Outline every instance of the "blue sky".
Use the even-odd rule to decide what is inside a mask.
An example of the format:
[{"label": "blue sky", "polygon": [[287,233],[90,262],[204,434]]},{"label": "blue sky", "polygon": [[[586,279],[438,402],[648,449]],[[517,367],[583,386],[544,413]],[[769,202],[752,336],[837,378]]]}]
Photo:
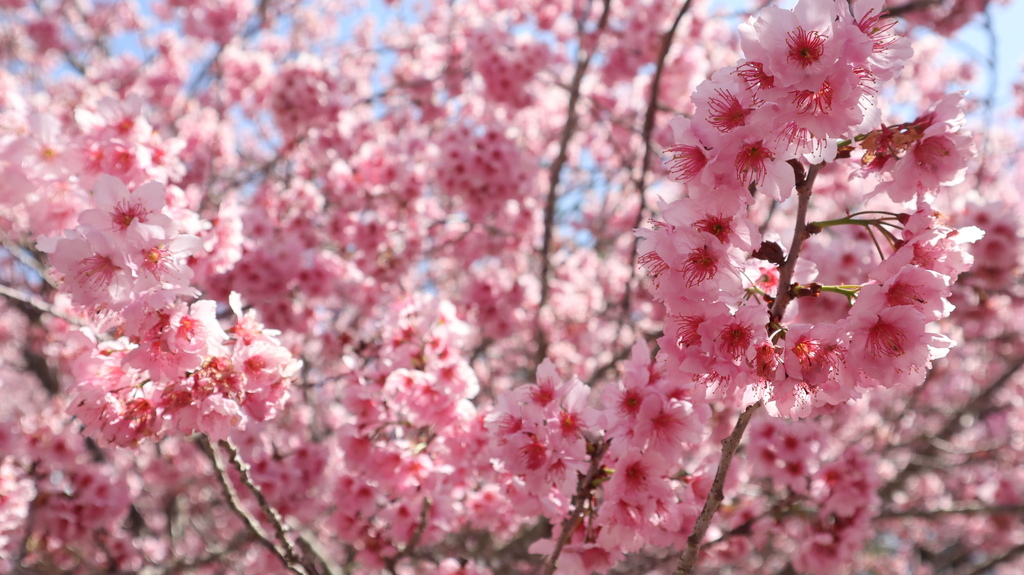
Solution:
[{"label": "blue sky", "polygon": [[[1007,5],[995,5],[990,8],[993,31],[996,39],[997,83],[996,100],[997,107],[1009,105],[1011,101],[1010,88],[1013,82],[1021,78],[1022,60],[1024,56],[1024,34],[1021,34],[1021,26],[1024,22],[1024,0],[1013,0]],[[989,34],[980,18],[975,18],[972,24],[959,32],[950,47],[970,56],[970,50],[958,47],[958,42],[971,47],[979,53],[987,56],[990,42]],[[979,97],[988,90],[988,75],[987,70],[976,87]]]}]

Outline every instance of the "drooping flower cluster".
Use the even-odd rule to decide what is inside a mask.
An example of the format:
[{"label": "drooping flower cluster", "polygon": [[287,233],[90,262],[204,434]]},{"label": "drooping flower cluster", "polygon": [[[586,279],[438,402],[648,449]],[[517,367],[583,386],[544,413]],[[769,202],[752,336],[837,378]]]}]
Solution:
[{"label": "drooping flower cluster", "polygon": [[603,407],[600,420],[610,443],[605,465],[612,470],[611,476],[602,487],[602,504],[597,519],[602,528],[595,540],[606,550],[616,553],[636,551],[646,544],[657,546],[675,546],[678,537],[690,529],[701,504],[694,478],[681,473],[691,462],[688,457],[704,437],[711,411],[708,405],[691,397],[689,389],[654,365],[647,345],[641,341],[634,346],[620,382],[605,388],[602,399]]},{"label": "drooping flower cluster", "polygon": [[233,428],[244,428],[249,420],[263,421],[272,418],[288,397],[289,387],[301,365],[277,339],[273,330],[267,330],[249,313],[243,313],[236,293],[231,300],[237,323],[228,330],[223,330],[216,317],[215,304],[207,299],[188,304],[177,302],[160,309],[146,308],[145,313],[125,315],[125,336],[113,342],[91,342],[95,348],[74,363],[73,371],[78,383],[72,391],[73,400],[69,410],[82,420],[87,432],[104,443],[127,446],[175,432],[185,435],[203,431],[216,439],[224,439]]},{"label": "drooping flower cluster", "polygon": [[388,311],[388,330],[383,333],[377,361],[366,362],[360,357],[349,357],[342,400],[345,411],[335,436],[343,458],[335,485],[338,500],[348,501],[333,513],[330,525],[339,536],[354,543],[361,563],[374,568],[384,566],[414,540],[426,545],[441,540],[446,533],[467,524],[500,533],[518,526],[518,519],[510,514],[507,496],[485,484],[491,472],[482,417],[470,400],[479,392],[479,382],[459,350],[468,326],[456,316],[452,303],[424,297],[411,297],[393,304]]},{"label": "drooping flower cluster", "polygon": [[[511,493],[517,508],[531,509],[557,523],[565,519],[573,501],[588,501],[588,521],[578,524],[568,536],[560,568],[567,573],[587,573],[609,569],[625,554],[647,545],[670,546],[691,526],[701,504],[697,486],[689,489],[678,472],[692,446],[699,443],[711,411],[705,403],[692,404],[687,389],[652,365],[650,351],[643,341],[635,345],[621,381],[604,389],[600,410],[586,406],[589,389],[575,377],[563,382],[549,360],[538,368],[536,383],[522,386],[501,397],[497,411],[487,418],[494,450],[504,472],[505,489]],[[555,528],[554,539],[538,541],[530,551],[545,554],[551,553],[562,528]],[[590,483],[578,487],[581,478],[589,478]],[[578,488],[587,494],[581,500]]]},{"label": "drooping flower cluster", "polygon": [[576,378],[563,382],[549,359],[538,368],[536,383],[522,386],[500,397],[497,411],[489,417],[488,425],[496,443],[496,451],[517,491],[521,491],[522,502],[555,521],[562,519],[569,512],[569,501],[575,493],[577,474],[586,475],[589,456],[587,435],[594,427],[596,414],[586,401],[591,390]]},{"label": "drooping flower cluster", "polygon": [[793,540],[799,542],[799,549],[794,555],[794,565],[800,572],[813,573],[830,572],[844,568],[862,549],[873,533],[871,518],[877,511],[879,504],[877,490],[881,482],[875,474],[871,459],[856,449],[845,452],[835,461],[823,465],[811,478],[811,499],[819,505],[817,515],[811,522],[793,522],[790,526]]}]

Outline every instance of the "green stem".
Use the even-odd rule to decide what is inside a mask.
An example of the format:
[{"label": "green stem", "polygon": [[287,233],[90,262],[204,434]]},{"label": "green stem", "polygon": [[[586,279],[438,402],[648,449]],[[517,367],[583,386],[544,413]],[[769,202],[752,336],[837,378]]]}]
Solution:
[{"label": "green stem", "polygon": [[860,285],[825,285],[820,287],[820,291],[840,294],[845,296],[851,305],[857,296],[862,286]]},{"label": "green stem", "polygon": [[841,225],[856,225],[867,226],[890,225],[897,227],[893,224],[887,222],[896,219],[895,216],[890,218],[864,219],[855,219],[854,216],[864,214],[869,212],[861,212],[857,214],[852,214],[843,218],[813,222],[808,225],[813,226],[823,229],[829,227]]}]

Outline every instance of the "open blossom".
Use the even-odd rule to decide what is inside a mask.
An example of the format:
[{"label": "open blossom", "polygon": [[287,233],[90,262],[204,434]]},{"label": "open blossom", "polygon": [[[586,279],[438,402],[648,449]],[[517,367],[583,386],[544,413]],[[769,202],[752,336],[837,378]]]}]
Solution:
[{"label": "open blossom", "polygon": [[121,249],[113,240],[97,230],[88,228],[81,230],[69,230],[49,248],[52,253],[51,262],[55,269],[63,275],[63,285],[77,304],[90,307],[101,305],[116,309],[128,304],[133,294],[134,279],[129,270],[129,263]]},{"label": "open blossom", "polygon": [[697,178],[702,174],[709,161],[709,152],[691,128],[691,119],[681,116],[676,116],[670,123],[674,138],[674,144],[665,150],[669,154],[668,167],[670,175],[677,181],[684,182]]},{"label": "open blossom", "polygon": [[925,197],[938,191],[940,186],[952,186],[963,181],[969,159],[975,154],[973,141],[969,133],[959,131],[964,122],[963,92],[948,95],[927,112],[908,124],[894,128],[884,128],[872,134],[860,144],[866,151],[863,161],[867,170],[891,174],[891,180],[882,183],[877,190],[888,194],[894,201],[903,202],[912,200],[916,197]]},{"label": "open blossom", "polygon": [[740,25],[744,51],[749,59],[752,55],[763,56],[765,73],[775,78],[779,84],[799,88],[816,87],[829,72],[840,56],[840,45],[834,29],[839,16],[835,3],[803,0],[792,11],[773,7],[764,9],[752,25]]},{"label": "open blossom", "polygon": [[925,368],[930,360],[944,356],[953,342],[944,336],[926,332],[925,324],[929,321],[922,313],[910,306],[902,306],[887,308],[876,314],[861,309],[855,304],[846,327],[851,332],[849,361],[852,373],[861,372],[860,384],[866,387],[877,385],[888,387],[900,382],[907,383],[919,381],[923,378]]},{"label": "open blossom", "polygon": [[123,234],[142,226],[152,226],[162,229],[166,237],[175,234],[177,226],[161,211],[166,204],[164,186],[156,182],[148,182],[130,191],[120,179],[103,173],[97,178],[93,188],[93,196],[97,209],[84,211],[79,217],[80,223],[102,231]]},{"label": "open blossom", "polygon": [[178,233],[178,225],[160,211],[165,207],[164,185],[150,181],[131,192],[120,179],[104,174],[95,179],[94,198],[98,208],[84,211],[79,217],[80,223],[75,229],[65,230],[62,237],[39,239],[38,247],[49,254],[54,267],[63,277],[62,289],[70,293],[77,304],[90,307],[101,305],[108,310],[119,311],[160,291],[174,291],[188,288],[193,273],[187,265],[187,257],[201,248],[201,242],[194,236]]},{"label": "open blossom", "polygon": [[80,151],[76,149],[71,138],[62,132],[61,122],[51,114],[35,113],[28,118],[29,133],[12,143],[7,152],[9,161],[17,159],[28,176],[45,180],[62,180],[80,170],[82,158]]},{"label": "open blossom", "polygon": [[[787,376],[803,381],[814,389],[816,393],[836,392],[837,382],[841,380],[846,370],[846,359],[847,345],[845,334],[834,324],[820,324],[816,325],[796,324],[789,326],[785,340],[784,366]],[[847,398],[844,397],[831,397],[834,403]]]}]

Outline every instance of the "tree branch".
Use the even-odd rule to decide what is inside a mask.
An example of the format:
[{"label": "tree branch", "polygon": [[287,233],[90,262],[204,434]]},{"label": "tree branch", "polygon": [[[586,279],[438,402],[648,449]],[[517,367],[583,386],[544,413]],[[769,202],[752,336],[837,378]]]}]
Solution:
[{"label": "tree branch", "polygon": [[872,519],[881,520],[907,518],[931,518],[952,515],[983,515],[1004,513],[1009,514],[1019,514],[1024,513],[1024,504],[1009,504],[1005,505],[967,505],[959,507],[936,509],[910,509],[884,512]]},{"label": "tree branch", "polygon": [[984,575],[993,572],[993,568],[999,564],[1011,561],[1024,554],[1024,543],[1012,547],[1003,554],[991,558],[982,564],[975,567],[964,575]]},{"label": "tree branch", "polygon": [[[650,161],[653,151],[651,139],[656,117],[661,80],[668,53],[674,40],[674,36],[683,17],[690,9],[693,0],[687,0],[680,9],[668,31],[663,35],[655,70],[651,83],[649,99],[642,134],[641,134],[644,145],[644,152],[641,163],[641,173],[634,183],[639,197],[639,205],[634,222],[633,228],[639,228],[642,222],[645,205],[646,179],[649,171]],[[633,294],[633,287],[637,273],[636,256],[639,248],[640,236],[635,236],[630,254],[631,262],[630,268],[631,274],[626,284],[622,304],[622,313],[624,318],[629,315]]]},{"label": "tree branch", "polygon": [[80,326],[84,326],[82,321],[67,315],[57,310],[51,305],[35,295],[25,294],[13,288],[0,283],[0,295],[13,302],[24,310],[26,307],[30,307],[39,312],[48,314],[61,319],[73,325]]},{"label": "tree branch", "polygon": [[243,483],[255,497],[264,515],[269,519],[275,530],[276,535],[283,547],[284,554],[290,563],[301,565],[310,573],[315,573],[297,552],[295,547],[287,537],[288,528],[279,512],[268,501],[262,491],[255,483],[249,471],[249,466],[242,458],[236,446],[230,439],[221,440],[219,444],[231,455],[230,461],[239,473]]},{"label": "tree branch", "polygon": [[582,477],[579,482],[577,492],[572,499],[572,510],[569,516],[563,521],[560,535],[554,549],[540,572],[544,575],[553,575],[557,566],[557,560],[572,534],[583,519],[583,505],[589,498],[594,487],[593,483],[602,468],[603,458],[609,446],[609,442],[602,439],[591,456],[591,462],[586,476]]},{"label": "tree branch", "polygon": [[687,540],[687,545],[675,571],[673,575],[691,575],[698,559],[702,542],[713,518],[724,498],[724,486],[732,460],[739,446],[743,434],[753,414],[763,405],[760,401],[747,407],[740,415],[733,431],[722,443],[722,454],[711,489],[691,534]]},{"label": "tree branch", "polygon": [[[995,381],[961,408],[948,416],[944,425],[937,434],[931,435],[922,434],[918,437],[918,441],[931,438],[947,442],[964,428],[963,420],[968,416],[974,416],[991,403],[993,396],[1000,390],[1005,387],[1012,378],[1024,365],[1024,355],[1013,361]],[[907,479],[925,467],[917,461],[911,461],[902,469],[885,485],[879,490],[879,494],[883,501],[889,501],[892,494],[903,486]],[[935,456],[940,450],[936,444],[930,443],[918,453],[925,458]]]},{"label": "tree branch", "polygon": [[779,282],[778,292],[770,310],[770,319],[774,322],[781,322],[788,305],[793,298],[790,290],[794,273],[803,242],[809,237],[806,227],[806,216],[815,178],[824,165],[823,163],[815,164],[805,171],[803,165],[796,160],[790,160],[789,164],[793,167],[796,178],[796,189],[798,200],[798,204],[793,237],[788,254],[784,263],[779,268]]},{"label": "tree branch", "polygon": [[[570,141],[577,128],[577,115],[576,108],[580,95],[582,81],[593,56],[593,51],[584,51],[584,34],[581,24],[580,29],[581,44],[578,53],[583,55],[578,61],[570,89],[566,120],[560,139],[558,155],[550,167],[549,174],[549,186],[544,215],[544,232],[543,241],[539,256],[541,261],[540,284],[540,297],[537,308],[537,328],[538,346],[536,363],[540,363],[547,354],[547,339],[540,325],[540,313],[546,304],[550,293],[549,277],[551,265],[550,256],[553,242],[555,211],[557,200],[557,189],[560,182],[561,172],[568,159],[568,149]],[[606,28],[609,17],[611,0],[604,0],[603,10],[595,33],[594,46],[596,50],[597,36]]]},{"label": "tree branch", "polygon": [[421,509],[419,522],[415,530],[407,544],[393,557],[386,561],[388,571],[393,574],[397,573],[396,568],[399,562],[402,559],[411,555],[414,549],[418,546],[429,520],[429,514],[431,506],[431,499],[424,499]]},{"label": "tree branch", "polygon": [[[285,567],[297,575],[313,575],[303,566],[290,542],[283,537],[283,528],[276,524],[275,528],[278,532],[278,537],[282,539],[283,549],[279,547],[263,529],[259,522],[243,505],[229,477],[221,455],[204,434],[200,435],[199,444],[212,462],[219,482],[229,507],[235,512],[258,541],[280,559]],[[248,471],[248,467],[241,459],[236,448],[228,441],[221,441],[220,445],[230,452],[232,462],[241,475],[243,483],[253,491],[260,503],[262,509],[264,505],[269,506],[259,490],[254,485]],[[268,518],[277,517],[279,522],[280,517],[274,509],[274,515],[267,514]]]}]

